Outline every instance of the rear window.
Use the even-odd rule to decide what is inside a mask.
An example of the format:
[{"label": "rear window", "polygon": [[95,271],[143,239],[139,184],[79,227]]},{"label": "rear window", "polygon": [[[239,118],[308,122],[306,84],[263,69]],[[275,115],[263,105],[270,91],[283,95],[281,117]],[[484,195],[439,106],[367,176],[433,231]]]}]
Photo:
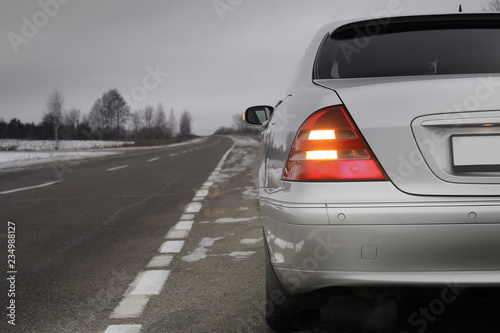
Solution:
[{"label": "rear window", "polygon": [[342,27],[325,37],[316,59],[314,79],[323,79],[377,77],[419,75],[464,74],[500,73],[500,21],[496,15],[495,19],[481,20],[476,21],[468,19],[462,21],[452,20],[447,16],[438,21],[416,22],[417,18],[406,22],[403,18],[385,24],[381,21],[368,21]]}]

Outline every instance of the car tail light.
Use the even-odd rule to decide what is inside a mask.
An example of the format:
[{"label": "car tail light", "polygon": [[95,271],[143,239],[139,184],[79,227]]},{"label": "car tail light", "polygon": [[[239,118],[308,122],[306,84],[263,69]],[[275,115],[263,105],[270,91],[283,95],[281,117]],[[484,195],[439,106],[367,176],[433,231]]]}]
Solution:
[{"label": "car tail light", "polygon": [[315,113],[302,125],[296,137],[286,165],[283,177],[284,180],[332,181],[353,180],[386,180],[384,173],[364,140],[361,136],[354,123],[343,106],[336,106],[323,109]]}]

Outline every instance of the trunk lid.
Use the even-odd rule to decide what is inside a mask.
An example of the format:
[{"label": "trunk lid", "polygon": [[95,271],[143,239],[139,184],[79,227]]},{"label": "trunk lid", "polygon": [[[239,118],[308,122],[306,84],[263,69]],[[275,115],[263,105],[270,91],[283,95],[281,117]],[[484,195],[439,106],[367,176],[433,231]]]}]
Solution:
[{"label": "trunk lid", "polygon": [[418,195],[446,195],[489,196],[500,195],[500,75],[444,75],[442,76],[421,76],[357,79],[314,80],[316,84],[336,91],[351,115],[372,150],[391,180],[401,191]]}]

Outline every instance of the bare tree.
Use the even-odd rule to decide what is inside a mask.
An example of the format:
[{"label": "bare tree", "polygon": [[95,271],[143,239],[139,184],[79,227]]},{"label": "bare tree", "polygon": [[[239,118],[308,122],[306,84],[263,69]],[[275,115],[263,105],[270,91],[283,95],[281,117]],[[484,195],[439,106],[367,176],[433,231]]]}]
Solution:
[{"label": "bare tree", "polygon": [[61,92],[56,89],[49,97],[47,104],[47,111],[43,117],[43,122],[49,124],[53,130],[55,143],[55,149],[58,150],[59,146],[58,138],[59,134],[59,130],[62,124],[63,116],[63,110],[64,98]]},{"label": "bare tree", "polygon": [[158,103],[157,108],[155,119],[154,121],[156,136],[157,139],[162,138],[169,138],[170,136],[168,132],[167,122],[166,117],[162,103]]},{"label": "bare tree", "polygon": [[173,107],[170,111],[169,119],[168,121],[168,125],[169,131],[171,136],[175,136],[176,129],[177,125],[175,117]]},{"label": "bare tree", "polygon": [[100,98],[98,99],[97,99],[92,107],[90,112],[88,116],[88,120],[91,126],[94,130],[101,129],[105,127],[107,122],[104,116],[103,111],[102,99]]},{"label": "bare tree", "polygon": [[114,133],[115,137],[120,138],[122,130],[129,116],[129,107],[120,93],[115,89],[111,89],[103,94],[101,98],[97,99],[93,106],[89,115],[89,119],[94,130],[97,130],[101,137],[104,136],[104,139],[108,138],[109,134]]},{"label": "bare tree", "polygon": [[106,116],[106,118],[110,120],[110,124],[116,132],[116,136],[120,139],[120,133],[129,115],[129,108],[125,100],[121,94],[116,89],[112,89],[102,95],[102,104],[104,113]]},{"label": "bare tree", "polygon": [[490,0],[488,8],[484,8],[485,12],[486,11],[500,12],[500,0]]},{"label": "bare tree", "polygon": [[143,113],[144,123],[147,130],[150,131],[153,123],[154,113],[154,109],[152,106],[148,105],[149,106],[146,106]]},{"label": "bare tree", "polygon": [[68,126],[74,128],[72,129],[76,129],[80,123],[81,111],[75,108],[72,108],[65,117],[65,126]]},{"label": "bare tree", "polygon": [[244,121],[241,113],[237,113],[232,117],[233,122],[232,126],[235,131],[238,132],[244,132],[247,128],[247,127]]},{"label": "bare tree", "polygon": [[192,117],[189,111],[184,111],[181,116],[180,120],[179,133],[180,137],[186,137],[190,135],[191,133],[191,129]]},{"label": "bare tree", "polygon": [[133,126],[134,132],[137,135],[143,124],[143,115],[141,110],[138,111],[130,113],[130,118]]}]

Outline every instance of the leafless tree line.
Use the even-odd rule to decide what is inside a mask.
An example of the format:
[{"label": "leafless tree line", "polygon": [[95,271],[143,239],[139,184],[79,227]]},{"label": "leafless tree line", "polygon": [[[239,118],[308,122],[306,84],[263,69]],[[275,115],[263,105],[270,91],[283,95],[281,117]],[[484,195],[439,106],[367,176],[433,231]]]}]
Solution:
[{"label": "leafless tree line", "polygon": [[57,146],[58,140],[61,136],[61,129],[64,129],[64,137],[72,139],[77,138],[82,140],[82,133],[85,139],[145,139],[166,140],[176,137],[187,137],[191,135],[191,129],[192,117],[189,111],[184,111],[180,117],[179,129],[173,109],[171,108],[168,119],[162,102],[155,107],[148,105],[142,109],[131,112],[123,96],[115,89],[111,89],[98,98],[87,115],[82,115],[81,111],[73,108],[66,112],[64,108],[64,95],[58,90],[54,91],[47,100],[47,108],[42,119],[43,128],[50,128]]}]

